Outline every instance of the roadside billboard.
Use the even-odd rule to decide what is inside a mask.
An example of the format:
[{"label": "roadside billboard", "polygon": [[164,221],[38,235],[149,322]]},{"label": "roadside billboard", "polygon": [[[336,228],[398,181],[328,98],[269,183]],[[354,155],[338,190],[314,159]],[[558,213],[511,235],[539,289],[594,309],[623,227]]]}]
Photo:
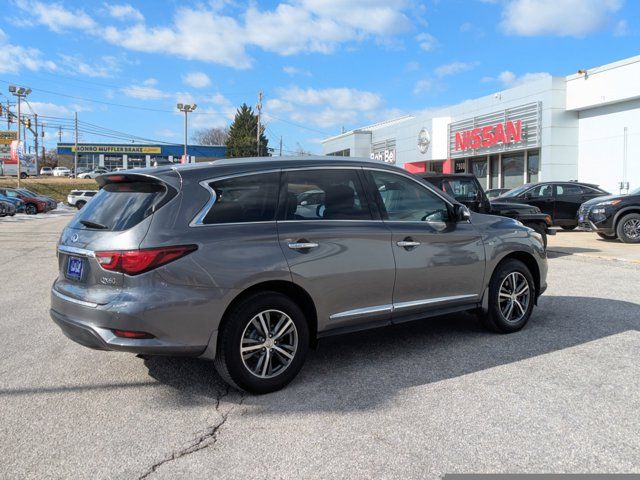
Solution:
[{"label": "roadside billboard", "polygon": [[[0,158],[2,165],[2,175],[17,176],[18,174],[18,160],[21,164],[21,171],[27,175],[37,175],[37,168],[34,156],[25,154],[24,149],[23,142],[16,140],[11,140],[9,144],[9,149],[8,156],[4,155]],[[12,134],[16,132],[8,132]]]}]

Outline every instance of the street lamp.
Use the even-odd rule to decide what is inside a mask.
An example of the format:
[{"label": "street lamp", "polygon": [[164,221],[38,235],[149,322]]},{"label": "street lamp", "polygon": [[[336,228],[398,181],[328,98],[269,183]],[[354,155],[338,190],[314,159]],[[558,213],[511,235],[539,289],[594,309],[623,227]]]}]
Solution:
[{"label": "street lamp", "polygon": [[188,113],[194,112],[197,107],[197,104],[188,104],[178,103],[177,106],[178,110],[185,113],[184,130],[184,154],[183,158],[185,163],[188,163],[187,158],[188,130],[188,117],[187,119]]},{"label": "street lamp", "polygon": [[[31,88],[22,87],[14,85],[9,85],[9,92],[17,97],[17,132],[18,148],[21,140],[21,99],[24,98],[32,92]],[[17,170],[18,184],[18,188],[20,188],[21,182],[21,174],[22,176],[21,167],[21,161],[18,154]]]}]

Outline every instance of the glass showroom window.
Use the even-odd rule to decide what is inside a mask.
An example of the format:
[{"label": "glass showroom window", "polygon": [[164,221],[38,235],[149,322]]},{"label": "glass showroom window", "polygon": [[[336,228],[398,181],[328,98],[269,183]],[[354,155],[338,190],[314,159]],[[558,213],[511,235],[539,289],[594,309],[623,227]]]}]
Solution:
[{"label": "glass showroom window", "polygon": [[519,154],[507,155],[503,155],[502,160],[502,187],[512,189],[523,184],[524,174],[524,153],[517,153]]},{"label": "glass showroom window", "polygon": [[499,164],[500,160],[499,155],[492,155],[490,158],[490,176],[491,174],[490,188],[499,188],[499,179],[500,171]]},{"label": "glass showroom window", "polygon": [[471,170],[485,190],[487,189],[487,163],[486,159],[471,160]]},{"label": "glass showroom window", "polygon": [[540,157],[539,150],[528,152],[527,161],[527,183],[535,183],[539,181]]}]

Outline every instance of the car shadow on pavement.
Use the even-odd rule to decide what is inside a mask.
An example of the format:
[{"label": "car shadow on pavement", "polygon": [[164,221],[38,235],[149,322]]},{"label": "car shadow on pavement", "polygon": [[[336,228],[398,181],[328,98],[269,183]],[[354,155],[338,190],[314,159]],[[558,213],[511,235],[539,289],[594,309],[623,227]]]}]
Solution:
[{"label": "car shadow on pavement", "polygon": [[[550,296],[541,298],[527,327],[519,332],[507,335],[486,332],[473,315],[463,313],[336,337],[322,339],[317,349],[310,351],[306,364],[296,379],[285,389],[268,395],[244,397],[244,405],[258,405],[260,414],[271,413],[326,411],[354,411],[371,409],[390,401],[403,389],[433,383],[554,352],[627,331],[640,329],[640,304],[601,298],[563,296]],[[181,401],[187,403],[192,399],[201,404],[200,396],[215,397],[224,387],[211,362],[189,359],[152,357],[145,361],[150,375],[161,383],[174,387],[178,395],[187,394]]]},{"label": "car shadow on pavement", "polygon": [[557,247],[548,247],[547,252],[548,258],[556,258],[565,256],[569,256],[578,253],[595,253],[602,252],[602,250],[592,248],[574,247],[559,246]]}]

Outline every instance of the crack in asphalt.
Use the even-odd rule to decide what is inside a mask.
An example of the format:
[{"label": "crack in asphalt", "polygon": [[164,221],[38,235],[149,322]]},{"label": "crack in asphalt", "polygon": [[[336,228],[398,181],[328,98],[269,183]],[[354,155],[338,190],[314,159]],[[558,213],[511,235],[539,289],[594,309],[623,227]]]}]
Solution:
[{"label": "crack in asphalt", "polygon": [[[222,418],[218,423],[207,428],[204,433],[195,438],[190,444],[183,448],[174,452],[169,456],[151,466],[144,474],[139,477],[139,480],[145,479],[156,472],[162,466],[168,463],[176,460],[214,445],[217,441],[217,434],[220,428],[223,426],[234,409],[232,408],[225,414],[221,414]],[[230,387],[227,385],[225,392],[216,399],[215,411],[218,411],[222,399],[229,395]],[[245,398],[244,392],[240,392],[241,396],[238,406],[242,404]]]}]

